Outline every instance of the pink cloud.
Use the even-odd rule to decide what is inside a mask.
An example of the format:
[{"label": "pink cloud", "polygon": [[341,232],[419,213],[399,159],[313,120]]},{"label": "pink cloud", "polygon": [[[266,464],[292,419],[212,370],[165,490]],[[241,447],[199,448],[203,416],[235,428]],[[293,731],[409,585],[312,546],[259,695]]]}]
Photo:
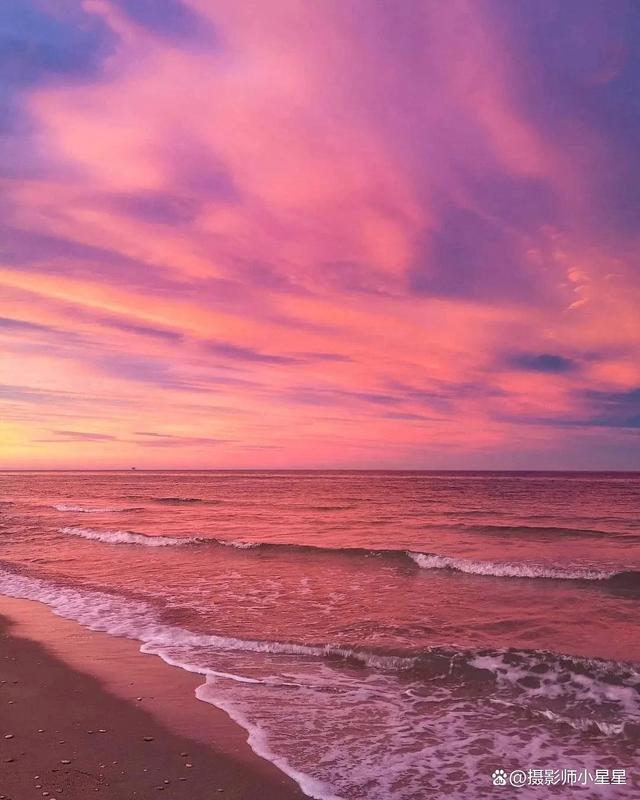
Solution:
[{"label": "pink cloud", "polygon": [[[498,24],[494,4],[290,4],[186,3],[177,33],[127,12],[127,4],[92,0],[82,10],[110,44],[97,71],[86,80],[63,74],[21,88],[18,102],[33,131],[21,147],[12,133],[11,146],[26,161],[38,155],[38,171],[27,180],[7,178],[7,250],[0,263],[0,338],[6,357],[8,464],[74,464],[81,443],[83,463],[115,464],[117,459],[150,465],[195,466],[447,466],[520,464],[524,454],[540,466],[558,463],[554,452],[570,452],[568,467],[630,435],[628,415],[604,416],[597,399],[633,392],[639,384],[640,333],[635,235],[594,230],[591,186],[602,180],[570,148],[581,147],[599,162],[612,156],[598,119],[578,130],[578,109],[568,109],[553,140],[538,106],[524,102],[532,85],[547,79],[540,65],[515,46],[509,18]],[[105,445],[91,452],[91,440],[48,441],[51,430],[88,430]],[[625,67],[622,55],[609,69],[587,91],[605,91]],[[136,429],[162,433],[168,447],[152,446]],[[562,73],[557,91],[579,93]],[[572,370],[544,369],[553,364],[571,363]]]}]

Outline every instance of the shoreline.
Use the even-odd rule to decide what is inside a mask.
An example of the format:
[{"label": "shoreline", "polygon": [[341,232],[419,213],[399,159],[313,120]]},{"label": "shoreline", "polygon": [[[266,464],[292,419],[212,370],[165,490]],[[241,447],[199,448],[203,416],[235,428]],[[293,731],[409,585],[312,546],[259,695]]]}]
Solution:
[{"label": "shoreline", "polygon": [[247,734],[222,711],[196,699],[195,690],[203,678],[170,666],[157,657],[141,654],[137,642],[87,630],[77,623],[58,617],[41,603],[0,596],[0,796],[9,800],[41,796],[50,800],[83,800],[94,796],[117,800],[150,800],[161,792],[176,800],[209,800],[216,796],[245,800],[302,800],[307,797],[293,780],[249,749]]}]

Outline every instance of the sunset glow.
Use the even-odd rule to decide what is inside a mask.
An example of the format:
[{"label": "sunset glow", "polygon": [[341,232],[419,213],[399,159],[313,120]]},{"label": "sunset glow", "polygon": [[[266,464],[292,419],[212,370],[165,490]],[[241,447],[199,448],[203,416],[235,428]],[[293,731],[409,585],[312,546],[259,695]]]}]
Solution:
[{"label": "sunset glow", "polygon": [[639,468],[640,413],[639,138],[637,4],[470,2],[163,0],[162,16],[143,0],[4,0],[0,9],[4,111],[0,137],[3,207],[0,238],[0,454],[3,468],[211,467],[498,468]]}]

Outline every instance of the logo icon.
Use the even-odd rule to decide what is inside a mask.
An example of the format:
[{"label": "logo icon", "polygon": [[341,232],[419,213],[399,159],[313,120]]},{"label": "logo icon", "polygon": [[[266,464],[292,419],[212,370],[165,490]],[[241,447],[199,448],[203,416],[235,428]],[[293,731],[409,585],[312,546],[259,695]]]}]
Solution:
[{"label": "logo icon", "polygon": [[494,786],[505,786],[507,783],[507,776],[506,772],[502,769],[496,769],[492,774],[492,781]]}]

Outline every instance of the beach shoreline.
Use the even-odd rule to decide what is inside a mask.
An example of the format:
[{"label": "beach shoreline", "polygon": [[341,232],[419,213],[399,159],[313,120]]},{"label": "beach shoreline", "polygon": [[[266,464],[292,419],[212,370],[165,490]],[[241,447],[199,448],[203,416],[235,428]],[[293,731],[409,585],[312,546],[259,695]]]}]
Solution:
[{"label": "beach shoreline", "polygon": [[51,800],[83,800],[94,796],[117,800],[145,800],[163,795],[180,800],[208,800],[217,796],[243,800],[300,800],[305,796],[295,782],[252,752],[246,741],[246,733],[222,712],[195,699],[194,691],[203,679],[167,665],[157,657],[141,655],[135,642],[87,630],[78,624],[55,616],[48,608],[36,602],[0,597],[0,796],[12,800],[41,796]]}]

